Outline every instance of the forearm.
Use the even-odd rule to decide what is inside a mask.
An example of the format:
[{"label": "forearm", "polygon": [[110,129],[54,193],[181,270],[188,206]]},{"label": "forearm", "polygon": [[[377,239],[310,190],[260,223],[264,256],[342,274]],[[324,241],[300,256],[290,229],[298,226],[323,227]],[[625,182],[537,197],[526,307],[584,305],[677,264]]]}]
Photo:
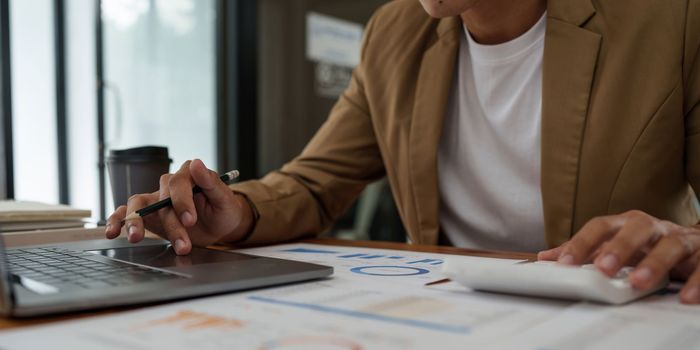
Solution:
[{"label": "forearm", "polygon": [[241,230],[231,236],[236,244],[268,244],[292,240],[319,233],[330,225],[333,219],[327,212],[319,194],[314,192],[303,184],[295,177],[277,172],[274,172],[259,180],[248,181],[231,186],[233,191],[246,197],[240,196],[250,209],[251,222],[246,231]]}]

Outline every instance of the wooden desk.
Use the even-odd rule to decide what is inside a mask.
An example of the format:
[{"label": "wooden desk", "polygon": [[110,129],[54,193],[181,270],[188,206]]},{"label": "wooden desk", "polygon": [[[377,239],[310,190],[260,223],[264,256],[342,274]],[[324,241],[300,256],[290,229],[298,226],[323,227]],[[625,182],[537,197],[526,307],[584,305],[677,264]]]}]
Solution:
[{"label": "wooden desk", "polygon": [[[447,254],[501,258],[524,259],[531,260],[535,259],[535,254],[475,250],[450,247],[419,245],[415,245],[402,243],[367,241],[353,241],[323,238],[317,238],[304,240],[299,242],[331,245],[369,248],[390,249],[419,252]],[[132,306],[95,311],[82,312],[57,316],[52,316],[27,319],[8,319],[0,318],[0,330],[43,324],[90,317],[98,315],[103,315],[128,310],[138,309],[139,307]]]}]

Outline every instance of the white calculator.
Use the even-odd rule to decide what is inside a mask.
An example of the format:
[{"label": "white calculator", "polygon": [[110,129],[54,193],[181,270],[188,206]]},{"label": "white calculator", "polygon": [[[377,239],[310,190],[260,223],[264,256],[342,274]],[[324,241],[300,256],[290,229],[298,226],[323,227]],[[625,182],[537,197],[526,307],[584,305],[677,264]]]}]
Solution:
[{"label": "white calculator", "polygon": [[623,304],[643,297],[664,288],[668,283],[668,277],[661,281],[651,289],[645,290],[636,289],[629,284],[628,274],[633,268],[625,267],[615,276],[611,278],[602,273],[594,265],[572,266],[542,261],[511,264],[493,264],[485,262],[466,261],[458,258],[447,258],[443,266],[443,273],[451,279],[471,289],[485,291],[562,299],[579,300],[587,300],[613,304]]}]

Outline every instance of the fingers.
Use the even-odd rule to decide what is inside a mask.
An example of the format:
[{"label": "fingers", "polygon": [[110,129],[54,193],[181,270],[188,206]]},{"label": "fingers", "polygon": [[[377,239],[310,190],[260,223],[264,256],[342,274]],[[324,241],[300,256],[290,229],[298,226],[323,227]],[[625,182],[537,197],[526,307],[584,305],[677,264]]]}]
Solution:
[{"label": "fingers", "polygon": [[197,224],[198,214],[192,189],[195,184],[203,189],[206,199],[197,201],[201,207],[207,201],[216,206],[216,202],[232,204],[230,198],[233,194],[223,182],[219,180],[218,175],[209,169],[198,159],[193,162],[186,161],[175,174],[166,174],[160,177],[160,190],[152,194],[143,194],[132,196],[126,206],[119,207],[109,218],[105,233],[108,238],[118,237],[120,232],[123,218],[127,215],[159,200],[170,198],[172,202],[172,207],[164,208],[158,211],[158,213],[127,221],[126,228],[129,241],[133,243],[141,241],[145,233],[144,218],[150,225],[159,228],[155,232],[171,241],[177,254],[188,254],[191,250],[192,244],[186,228]]},{"label": "fingers", "polygon": [[170,241],[175,252],[179,255],[185,255],[189,254],[192,248],[192,244],[186,230],[179,221],[172,210],[168,210],[167,213],[160,214],[162,219],[170,215],[170,219],[165,219],[163,223],[165,236]]},{"label": "fingers", "polygon": [[623,226],[612,239],[603,245],[594,263],[598,269],[610,277],[614,276],[622,267],[628,265],[638,252],[662,235],[664,231],[660,224],[657,224],[658,220],[646,214],[632,213],[628,214],[628,219]]},{"label": "fingers", "polygon": [[560,263],[573,265],[574,264],[584,264],[589,258],[598,248],[621,228],[625,221],[623,216],[616,216],[598,217],[591,220],[583,226],[579,232],[573,237],[560,253],[558,260]]},{"label": "fingers", "polygon": [[[162,234],[171,242],[175,252],[179,255],[187,255],[191,250],[191,243],[186,229],[177,214],[175,207],[175,202],[173,199],[173,208],[164,208],[158,211],[157,214],[160,220],[163,230]],[[159,199],[161,200],[169,197],[172,198],[169,186],[170,180],[170,176],[162,176],[159,193]],[[190,201],[192,196],[191,187],[189,189]]]},{"label": "fingers", "polygon": [[[111,239],[117,238],[121,233],[122,226],[126,225],[127,236],[133,237],[133,242],[137,242],[141,240],[146,229],[156,232],[160,232],[160,224],[150,216],[138,219],[142,223],[133,225],[129,222],[137,219],[132,219],[128,221],[123,220],[128,214],[140,209],[144,206],[154,203],[158,200],[158,192],[149,194],[142,194],[133,196],[129,199],[132,201],[130,208],[129,204],[120,206],[111,214],[107,220],[105,231],[106,238]],[[142,228],[140,235],[138,231],[140,227]],[[131,230],[131,235],[128,234]]]},{"label": "fingers", "polygon": [[194,183],[202,189],[202,193],[206,196],[208,200],[214,207],[231,206],[233,194],[229,187],[224,182],[220,180],[219,175],[215,172],[207,168],[201,160],[195,158],[189,165],[189,172]]},{"label": "fingers", "polygon": [[660,220],[642,212],[633,210],[621,215],[596,218],[588,222],[570,241],[559,247],[540,252],[537,258],[541,260],[549,260],[556,259],[560,262],[570,264],[581,264],[591,257],[595,257],[594,264],[604,273],[612,277],[621,267],[628,265],[638,265],[629,276],[629,281],[635,289],[649,289],[656,285],[670,273],[687,278],[687,283],[681,291],[680,298],[683,303],[700,304],[700,233],[697,227],[684,227],[668,221]]},{"label": "fingers", "polygon": [[652,287],[671,271],[680,262],[691,256],[694,252],[700,249],[700,236],[696,235],[686,234],[683,232],[675,232],[664,237],[659,241],[645,258],[641,261],[630,275],[630,282],[635,288],[642,289],[647,289]]},{"label": "fingers", "polygon": [[172,206],[178,219],[183,226],[190,227],[196,223],[197,219],[197,213],[193,199],[192,187],[194,186],[190,172],[190,161],[186,161],[175,174],[171,175],[166,174],[161,177],[160,185],[161,189],[167,189],[172,202]]},{"label": "fingers", "polygon": [[119,236],[121,232],[122,221],[127,214],[127,207],[124,205],[117,207],[117,209],[108,217],[105,229],[105,234],[108,239],[113,239]]},{"label": "fingers", "polygon": [[[131,219],[125,222],[128,241],[134,243],[141,241],[145,234],[143,219],[139,217],[140,218]],[[152,203],[154,198],[154,194],[138,194],[130,197],[126,206],[125,214],[134,212]]]},{"label": "fingers", "polygon": [[564,248],[564,245],[560,245],[560,246],[550,249],[538,252],[537,256],[537,260],[546,260],[550,261],[557,260],[561,254]]},{"label": "fingers", "polygon": [[693,273],[691,274],[686,283],[682,289],[680,295],[680,299],[682,303],[689,304],[700,304],[700,259],[695,259],[694,264],[695,268]]}]

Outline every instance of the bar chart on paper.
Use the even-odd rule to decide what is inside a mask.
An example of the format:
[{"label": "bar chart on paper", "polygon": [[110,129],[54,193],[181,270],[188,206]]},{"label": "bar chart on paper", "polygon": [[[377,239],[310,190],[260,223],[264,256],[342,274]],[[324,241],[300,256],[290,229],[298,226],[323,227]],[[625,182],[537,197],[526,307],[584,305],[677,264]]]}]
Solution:
[{"label": "bar chart on paper", "polygon": [[[333,246],[331,247],[321,245],[300,243],[242,250],[241,252],[257,255],[316,263],[335,267],[334,275],[341,277],[379,280],[402,284],[423,285],[428,282],[441,278],[440,270],[444,261],[444,256],[439,254],[409,252],[405,251]],[[497,259],[490,260],[511,264],[516,260]],[[476,257],[464,257],[464,259],[485,259]]]}]

